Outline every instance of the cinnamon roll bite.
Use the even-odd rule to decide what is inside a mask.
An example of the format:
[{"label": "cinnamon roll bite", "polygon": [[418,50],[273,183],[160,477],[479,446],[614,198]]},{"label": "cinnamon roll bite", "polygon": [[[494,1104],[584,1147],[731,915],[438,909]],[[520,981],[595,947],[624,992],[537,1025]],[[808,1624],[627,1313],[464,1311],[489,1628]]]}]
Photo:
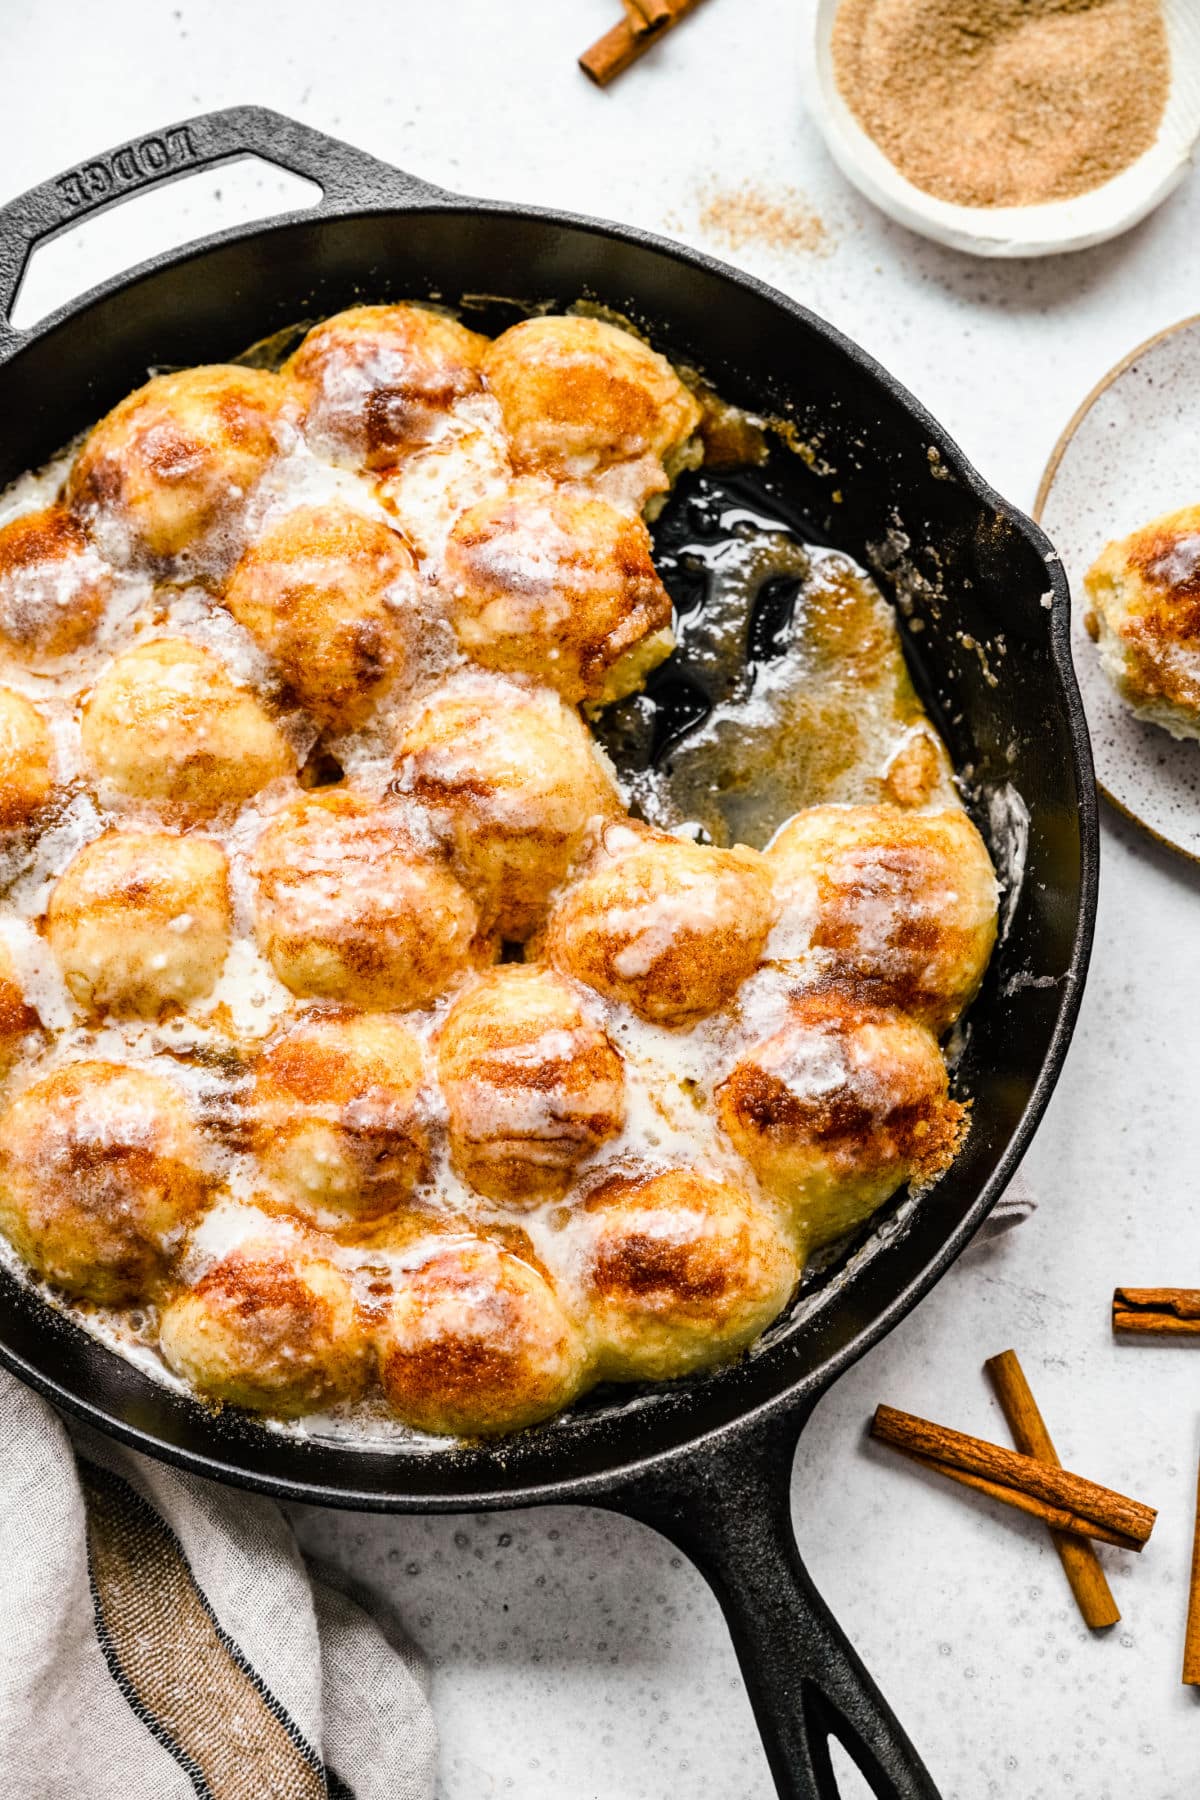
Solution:
[{"label": "cinnamon roll bite", "polygon": [[355,1233],[406,1203],[430,1166],[428,1132],[422,1113],[423,1064],[420,1044],[403,1020],[392,1015],[337,1012],[310,1015],[268,1045],[257,1061],[250,1107],[253,1145],[260,1164],[273,1184],[273,1195],[284,1208],[335,1233]]},{"label": "cinnamon roll bite", "polygon": [[315,1243],[268,1237],[243,1243],[212,1265],[195,1284],[176,1294],[162,1310],[160,1346],[168,1365],[208,1399],[282,1417],[316,1412],[359,1396],[366,1386],[372,1363],[370,1335],[357,1309],[350,1280]]},{"label": "cinnamon roll bite", "polygon": [[801,1272],[796,1251],[780,1211],[745,1185],[683,1167],[655,1173],[615,1173],[590,1190],[581,1204],[584,1285],[600,1373],[615,1380],[665,1379],[728,1361],[754,1340],[787,1304]]},{"label": "cinnamon roll bite", "polygon": [[552,964],[653,1023],[682,1029],[727,1005],[759,963],[777,910],[764,860],[755,850],[701,845],[630,822],[607,827],[590,865],[559,896],[547,922],[543,947]]},{"label": "cinnamon roll bite", "polygon": [[255,927],[258,943],[281,981],[295,994],[381,1011],[428,1004],[469,970],[493,958],[496,945],[482,933],[476,903],[440,859],[418,841],[410,819],[398,806],[380,806],[340,788],[297,800],[270,822],[255,851]]},{"label": "cinnamon roll bite", "polygon": [[584,489],[553,486],[535,479],[523,479],[460,516],[446,545],[443,580],[452,621],[464,653],[486,667],[526,675],[556,688],[567,701],[605,704],[637,689],[673,646],[671,601],[655,570],[646,526]]},{"label": "cinnamon roll bite", "polygon": [[900,1007],[940,1034],[960,1016],[977,992],[996,940],[998,884],[984,841],[964,810],[918,813],[890,806],[825,806],[798,814],[777,833],[766,853],[780,909],[797,922],[801,942],[813,951],[814,973],[862,985],[878,1003]]},{"label": "cinnamon roll bite", "polygon": [[1083,578],[1089,604],[1083,623],[1099,650],[1102,667],[1119,696],[1134,713],[1179,738],[1200,738],[1200,504],[1158,517],[1122,539],[1109,542]]},{"label": "cinnamon roll bite", "polygon": [[512,447],[514,467],[523,472],[544,471],[557,479],[588,480],[637,511],[649,497],[664,492],[679,469],[702,458],[697,434],[702,409],[666,359],[630,332],[595,318],[550,315],[522,321],[501,335],[487,350],[482,364],[488,385],[499,401]]},{"label": "cinnamon roll bite", "polygon": [[340,729],[360,724],[382,693],[404,673],[415,634],[416,561],[402,537],[383,523],[340,503],[294,509],[273,525],[243,554],[223,596],[226,608],[275,661],[290,692],[320,723]]},{"label": "cinnamon roll bite", "polygon": [[412,450],[435,439],[444,428],[456,403],[482,391],[482,362],[489,342],[447,315],[415,304],[354,306],[329,318],[309,332],[283,368],[304,391],[306,404],[305,431],[311,445],[336,460],[373,469],[387,468]]},{"label": "cinnamon roll bite", "polygon": [[623,1063],[608,1035],[569,983],[537,965],[505,965],[489,972],[464,991],[449,1011],[438,1037],[438,1079],[446,1107],[452,1163],[459,1174],[480,1194],[521,1207],[565,1195],[582,1163],[623,1128],[625,1108]]},{"label": "cinnamon roll bite", "polygon": [[104,1304],[121,1304],[156,1295],[182,1245],[187,1227],[209,1198],[211,1184],[200,1139],[183,1095],[173,1083],[158,1074],[102,1060],[69,1063],[22,1089],[0,1117],[0,1228],[39,1276],[72,1296]]},{"label": "cinnamon roll bite", "polygon": [[550,1417],[573,1399],[588,1378],[587,1342],[547,1276],[530,1254],[524,1257],[485,1239],[431,1242],[426,1258],[411,1264],[401,1274],[377,1336],[380,1377],[386,1399],[397,1416],[423,1432],[484,1438],[509,1433]]},{"label": "cinnamon roll bite", "polygon": [[87,436],[67,476],[66,499],[71,512],[114,562],[163,566],[168,574],[213,575],[235,562],[247,502],[260,477],[295,435],[299,411],[293,386],[278,375],[249,368],[217,365],[157,376],[118,404]]},{"label": "cinnamon roll bite", "polygon": [[81,745],[90,770],[104,797],[147,802],[184,822],[208,818],[244,803],[270,783],[295,771],[298,754],[251,690],[240,684],[214,652],[182,638],[163,637],[133,645],[108,663],[84,705],[80,726]]},{"label": "cinnamon roll bite", "polygon": [[91,640],[113,590],[113,573],[88,540],[81,525],[62,504],[57,504],[12,518],[0,528],[0,646],[10,654],[35,663],[68,655]]},{"label": "cinnamon roll bite", "polygon": [[77,853],[54,885],[46,914],[45,933],[71,995],[86,1012],[153,1018],[209,996],[219,978],[231,940],[232,920],[225,854],[211,838],[164,833],[109,831]]},{"label": "cinnamon roll bite", "polygon": [[543,921],[553,892],[568,875],[592,831],[623,810],[612,772],[580,718],[550,690],[477,674],[458,677],[434,689],[402,724],[396,742],[394,790],[419,802],[451,845],[455,864],[486,918],[508,940],[524,942]]},{"label": "cinnamon roll bite", "polygon": [[54,758],[50,731],[42,712],[22,694],[10,688],[0,688],[0,830],[28,826],[46,809],[54,794]]},{"label": "cinnamon roll bite", "polygon": [[949,1097],[947,1072],[931,1031],[901,1012],[869,1004],[839,989],[796,995],[784,1025],[740,1056],[716,1092],[722,1127],[765,1189],[786,1206],[806,1252],[842,1236],[869,1216],[905,1182],[926,1185],[949,1167],[967,1123],[964,1106]]}]

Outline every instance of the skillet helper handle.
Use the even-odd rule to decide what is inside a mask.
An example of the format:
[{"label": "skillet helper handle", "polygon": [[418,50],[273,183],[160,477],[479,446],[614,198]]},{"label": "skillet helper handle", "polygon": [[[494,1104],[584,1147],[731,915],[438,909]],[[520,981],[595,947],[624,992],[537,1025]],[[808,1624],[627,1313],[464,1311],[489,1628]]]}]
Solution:
[{"label": "skillet helper handle", "polygon": [[939,1800],[937,1789],[908,1738],[814,1586],[800,1558],[791,1522],[790,1491],[798,1421],[787,1417],[731,1434],[715,1452],[711,1444],[641,1477],[614,1496],[613,1507],[653,1527],[682,1550],[707,1578],[725,1614],[780,1800],[839,1800],[839,1788],[830,1758],[829,1737],[836,1737],[856,1763],[876,1800]]},{"label": "skillet helper handle", "polygon": [[82,220],[154,187],[250,153],[292,174],[309,179],[322,189],[322,202],[294,217],[329,215],[379,204],[393,207],[445,200],[444,191],[398,170],[349,145],[264,107],[238,106],[184,120],[126,142],[32,188],[0,208],[0,352],[19,343],[22,334],[11,325],[11,312],[30,254],[37,245]]}]

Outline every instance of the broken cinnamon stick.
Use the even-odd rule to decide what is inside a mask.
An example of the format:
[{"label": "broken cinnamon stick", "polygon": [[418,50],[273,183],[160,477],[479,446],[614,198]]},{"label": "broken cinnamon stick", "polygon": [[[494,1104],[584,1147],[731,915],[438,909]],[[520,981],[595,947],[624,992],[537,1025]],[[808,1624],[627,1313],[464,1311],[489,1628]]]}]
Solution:
[{"label": "broken cinnamon stick", "polygon": [[[1056,1468],[1062,1465],[1015,1352],[1008,1349],[984,1363],[1018,1450]],[[1085,1624],[1092,1630],[1106,1629],[1120,1620],[1120,1613],[1098,1558],[1090,1544],[1065,1530],[1051,1528],[1051,1538]]]},{"label": "broken cinnamon stick", "polygon": [[700,4],[702,0],[665,0],[666,8],[665,17],[657,0],[646,0],[647,9],[653,7],[659,22],[636,28],[628,13],[579,58],[580,67],[597,85],[604,87],[608,85],[635,62],[677,23]]},{"label": "broken cinnamon stick", "polygon": [[668,23],[673,15],[670,0],[624,0],[625,11],[635,32],[639,35],[650,29],[655,29]]},{"label": "broken cinnamon stick", "polygon": [[1079,1518],[1084,1524],[1098,1524],[1128,1540],[1128,1548],[1140,1549],[1150,1536],[1157,1515],[1156,1510],[1066,1470],[880,1404],[876,1410],[871,1428],[872,1435],[907,1451],[914,1451],[936,1463],[982,1477],[998,1487],[1042,1502]]},{"label": "broken cinnamon stick", "polygon": [[1200,1478],[1198,1476],[1196,1510],[1188,1599],[1188,1605],[1182,1677],[1183,1685],[1200,1686]]},{"label": "broken cinnamon stick", "polygon": [[1112,1308],[1112,1328],[1114,1332],[1145,1334],[1183,1335],[1200,1335],[1200,1290],[1179,1288],[1141,1288],[1119,1287],[1114,1290]]}]

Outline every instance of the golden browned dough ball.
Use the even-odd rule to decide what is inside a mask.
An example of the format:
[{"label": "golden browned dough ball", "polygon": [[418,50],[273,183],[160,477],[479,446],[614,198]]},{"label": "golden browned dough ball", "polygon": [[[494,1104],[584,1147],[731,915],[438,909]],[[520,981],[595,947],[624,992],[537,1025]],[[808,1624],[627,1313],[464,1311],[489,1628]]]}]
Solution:
[{"label": "golden browned dough ball", "polygon": [[405,541],[385,524],[338,503],[298,509],[284,516],[243,556],[227,587],[223,601],[233,616],[277,662],[294,697],[322,723],[344,727],[360,722],[388,685],[403,673],[414,628],[415,561]]},{"label": "golden browned dough ball", "polygon": [[643,826],[622,824],[606,827],[601,846],[582,877],[563,892],[549,916],[544,951],[557,967],[654,1023],[674,1027],[689,1025],[726,1005],[757,966],[776,914],[767,866],[757,851],[698,845]]},{"label": "golden browned dough ball", "polygon": [[128,1302],[153,1293],[182,1242],[186,1228],[210,1192],[200,1142],[183,1096],[171,1082],[152,1073],[104,1061],[84,1061],[64,1067],[29,1086],[14,1099],[0,1121],[0,1227],[35,1273],[71,1294],[107,1305]]},{"label": "golden browned dough ball", "polygon": [[81,746],[96,778],[129,798],[159,803],[186,818],[204,818],[244,802],[266,784],[294,771],[298,757],[250,690],[237,684],[217,655],[183,639],[165,637],[125,650],[103,671],[84,707],[81,724]]},{"label": "golden browned dough ball", "polygon": [[532,1263],[491,1242],[470,1240],[430,1246],[428,1258],[404,1271],[378,1335],[380,1374],[385,1395],[394,1412],[407,1423],[425,1432],[473,1437],[504,1434],[535,1423],[559,1411],[581,1390],[588,1368],[582,1336],[545,1275]]},{"label": "golden browned dough ball", "polygon": [[21,981],[8,946],[0,939],[0,1077],[7,1074],[29,1042],[32,1034],[39,1031],[41,1023],[37,1011],[27,1002]]},{"label": "golden browned dough ball", "polygon": [[339,460],[379,468],[390,466],[408,450],[434,437],[452,405],[482,388],[481,361],[489,341],[446,316],[415,305],[359,306],[334,315],[309,332],[284,369],[302,385],[307,397],[306,433],[313,446]]},{"label": "golden browned dough ball", "polygon": [[521,470],[544,470],[557,478],[588,479],[617,464],[643,463],[646,469],[637,505],[646,493],[662,490],[683,460],[701,419],[701,408],[665,358],[631,333],[599,320],[577,317],[550,316],[523,321],[496,338],[484,357],[484,376],[499,402],[512,445],[514,466]]},{"label": "golden browned dough ball", "polygon": [[162,1312],[159,1345],[169,1366],[209,1398],[277,1416],[298,1416],[358,1397],[366,1387],[371,1359],[369,1335],[357,1312],[349,1279],[330,1259],[302,1242],[264,1238],[244,1243],[208,1269],[195,1285],[174,1297]]},{"label": "golden browned dough ball", "polygon": [[766,853],[782,909],[819,955],[820,969],[838,979],[867,984],[872,999],[913,1014],[939,1035],[958,1017],[977,992],[996,938],[998,886],[987,848],[971,820],[960,809],[920,815],[889,806],[822,806],[799,814],[781,829]]},{"label": "golden browned dough ball", "polygon": [[495,922],[504,938],[523,942],[542,921],[552,892],[566,876],[592,823],[623,811],[611,774],[585,725],[554,693],[484,676],[455,678],[433,692],[401,727],[396,748],[397,790],[420,801],[451,841],[456,863],[487,919]]},{"label": "golden browned dough ball", "polygon": [[377,806],[341,789],[302,798],[274,819],[260,841],[255,854],[257,939],[280,979],[293,993],[379,1010],[416,1008],[435,998],[472,966],[491,959],[495,946],[481,939],[476,904],[447,868],[416,843],[406,815],[396,806]]},{"label": "golden browned dough ball", "polygon": [[429,1163],[427,1133],[421,1117],[422,1054],[419,1042],[400,1020],[384,1015],[322,1015],[302,1022],[264,1051],[256,1066],[252,1105],[254,1147],[267,1174],[277,1183],[285,1203],[328,1228],[354,1227],[384,1216],[408,1198]]},{"label": "golden browned dough ball", "polygon": [[225,854],[212,839],[171,834],[110,831],[78,852],[53,886],[44,930],[74,999],[90,1012],[152,1017],[208,996],[219,978],[230,943],[231,915]]},{"label": "golden browned dough ball", "polygon": [[623,1062],[602,1028],[588,1017],[573,988],[552,972],[534,965],[505,965],[489,972],[454,1002],[438,1038],[438,1075],[447,1110],[452,1162],[463,1179],[487,1197],[519,1205],[564,1195],[582,1161],[622,1129],[625,1108]]},{"label": "golden browned dough ball", "polygon": [[670,599],[653,566],[649,534],[643,523],[579,488],[560,487],[532,478],[515,481],[505,492],[470,509],[459,518],[447,541],[443,578],[453,624],[463,651],[487,667],[531,676],[556,688],[568,701],[606,703],[634,691],[672,648]]},{"label": "golden browned dough ball", "polygon": [[614,1174],[587,1195],[579,1210],[585,1245],[582,1272],[600,1375],[615,1380],[665,1379],[726,1361],[754,1340],[787,1304],[801,1272],[797,1255],[778,1209],[739,1183],[683,1168],[655,1174]]},{"label": "golden browned dough ball", "polygon": [[0,688],[0,829],[27,825],[50,801],[54,789],[52,745],[48,726],[36,707],[22,695],[11,689]]},{"label": "golden browned dough ball", "polygon": [[223,566],[231,560],[229,545],[203,541],[238,532],[243,507],[252,488],[285,442],[289,423],[299,415],[292,385],[273,373],[217,364],[159,376],[123,400],[89,433],[69,474],[65,496],[72,511],[111,553],[123,560],[160,562],[193,550]]},{"label": "golden browned dough ball", "polygon": [[1101,666],[1121,700],[1139,717],[1155,724],[1177,738],[1200,738],[1200,505],[1194,504],[1155,518],[1122,539],[1109,542],[1086,573],[1083,582],[1090,603],[1084,626],[1098,649]]},{"label": "golden browned dough ball", "polygon": [[785,1025],[742,1057],[718,1090],[719,1115],[725,1130],[767,1190],[787,1205],[808,1251],[837,1238],[866,1218],[905,1181],[927,1183],[945,1170],[958,1148],[965,1126],[965,1108],[948,1098],[947,1074],[936,1041],[927,1028],[899,1012],[869,1005],[834,989],[794,998]]},{"label": "golden browned dough ball", "polygon": [[53,506],[14,518],[0,528],[0,642],[11,655],[31,659],[62,656],[81,646],[94,632],[112,588],[112,574],[89,543],[81,526],[62,505]]}]

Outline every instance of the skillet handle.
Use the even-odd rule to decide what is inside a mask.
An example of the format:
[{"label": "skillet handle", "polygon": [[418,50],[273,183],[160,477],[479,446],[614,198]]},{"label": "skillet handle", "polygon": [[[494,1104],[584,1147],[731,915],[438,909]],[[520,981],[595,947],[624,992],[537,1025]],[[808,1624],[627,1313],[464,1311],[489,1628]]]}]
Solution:
[{"label": "skillet handle", "polygon": [[917,1753],[814,1586],[800,1558],[791,1524],[791,1472],[797,1437],[807,1412],[740,1428],[714,1446],[710,1443],[635,1478],[603,1503],[654,1528],[681,1549],[708,1579],[725,1614],[780,1800],[840,1800],[830,1756],[829,1737],[836,1737],[853,1759],[877,1800],[939,1800],[938,1792]]},{"label": "skillet handle", "polygon": [[238,106],[190,118],[128,142],[36,186],[0,208],[0,354],[18,344],[23,334],[10,324],[10,314],[33,247],[82,220],[146,190],[246,154],[254,154],[288,172],[309,179],[322,188],[323,200],[305,213],[320,216],[377,204],[414,206],[446,199],[445,191],[398,170],[341,141],[264,107]]}]

